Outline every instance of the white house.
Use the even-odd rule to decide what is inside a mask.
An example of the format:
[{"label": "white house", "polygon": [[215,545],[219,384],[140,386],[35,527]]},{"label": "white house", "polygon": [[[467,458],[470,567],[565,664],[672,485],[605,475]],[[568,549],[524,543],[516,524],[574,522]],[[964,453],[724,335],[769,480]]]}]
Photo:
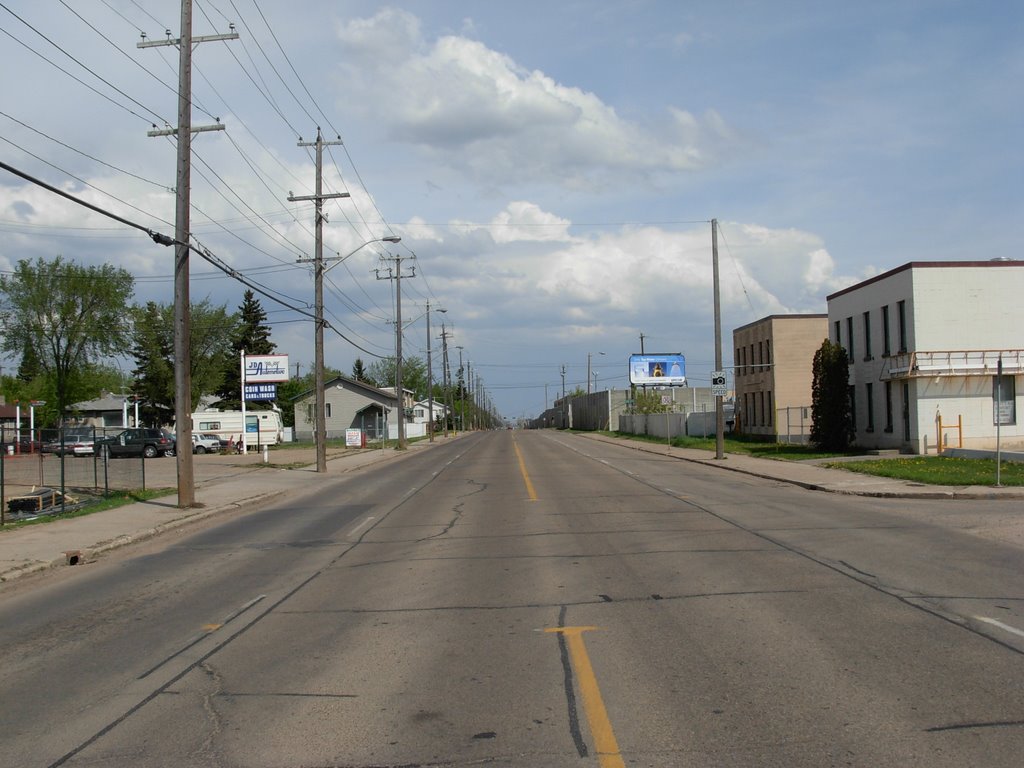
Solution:
[{"label": "white house", "polygon": [[[912,262],[828,296],[829,338],[845,347],[850,358],[850,389],[857,444],[869,448],[896,448],[916,454],[935,453],[938,446],[994,450],[997,438],[996,414],[1002,447],[1015,450],[1024,449],[1024,427],[1018,414],[1018,379],[1024,372],[1024,261],[997,260],[964,262]],[[1000,363],[1004,374],[996,380]]]}]

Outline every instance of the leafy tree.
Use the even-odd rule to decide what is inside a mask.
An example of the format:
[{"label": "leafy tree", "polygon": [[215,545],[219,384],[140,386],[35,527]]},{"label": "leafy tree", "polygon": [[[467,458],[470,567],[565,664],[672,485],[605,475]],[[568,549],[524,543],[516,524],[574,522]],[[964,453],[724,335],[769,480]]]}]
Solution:
[{"label": "leafy tree", "polygon": [[271,328],[266,324],[267,315],[252,290],[246,290],[239,311],[239,322],[234,329],[230,351],[226,353],[223,364],[223,380],[216,393],[219,398],[218,407],[234,410],[240,408],[241,379],[240,356],[243,351],[248,355],[262,355],[273,354],[276,350],[276,345],[270,339]]},{"label": "leafy tree", "polygon": [[810,436],[811,442],[821,449],[828,451],[844,451],[848,449],[854,437],[849,396],[849,363],[846,351],[841,345],[825,339],[813,358],[812,407],[812,426]]},{"label": "leafy tree", "polygon": [[[134,309],[133,354],[137,363],[133,372],[135,393],[142,398],[140,413],[145,422],[158,425],[172,423],[175,411],[174,352],[173,324],[174,306],[150,302],[144,307]],[[228,313],[226,306],[214,307],[207,299],[190,307],[191,325],[191,398],[193,405],[197,405],[202,396],[214,393],[221,384],[223,376],[222,362],[230,349],[232,332],[237,322],[237,316]]]},{"label": "leafy tree", "polygon": [[[402,385],[404,389],[413,391],[417,400],[425,398],[427,393],[426,363],[417,357],[402,358]],[[396,359],[392,357],[380,359],[372,363],[367,373],[367,383],[380,388],[394,388],[396,377]]]},{"label": "leafy tree", "polygon": [[640,390],[638,391],[634,389],[634,412],[640,414],[644,414],[665,413],[670,411],[671,406],[662,403],[661,392]]},{"label": "leafy tree", "polygon": [[124,354],[130,347],[130,337],[125,310],[133,293],[134,280],[126,270],[109,265],[84,267],[58,257],[49,262],[40,257],[34,264],[26,260],[19,261],[13,274],[0,276],[0,304],[6,329],[0,347],[7,352],[21,354],[24,363],[26,355],[34,354],[41,374],[52,378],[55,408],[62,415],[73,400],[72,384],[85,366],[102,358]]}]

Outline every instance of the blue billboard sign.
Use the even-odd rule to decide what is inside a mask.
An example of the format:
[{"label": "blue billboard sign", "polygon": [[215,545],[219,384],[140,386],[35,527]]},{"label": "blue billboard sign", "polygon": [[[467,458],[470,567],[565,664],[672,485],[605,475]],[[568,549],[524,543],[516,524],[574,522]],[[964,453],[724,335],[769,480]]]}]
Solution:
[{"label": "blue billboard sign", "polygon": [[629,380],[632,385],[663,386],[686,386],[685,369],[685,357],[681,354],[634,354],[629,357]]}]

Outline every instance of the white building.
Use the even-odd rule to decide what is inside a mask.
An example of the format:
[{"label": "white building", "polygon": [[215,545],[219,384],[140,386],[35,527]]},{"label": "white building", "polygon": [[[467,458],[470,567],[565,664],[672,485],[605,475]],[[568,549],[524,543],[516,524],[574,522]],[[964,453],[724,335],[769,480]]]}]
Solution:
[{"label": "white building", "polygon": [[[850,384],[857,445],[869,448],[896,448],[916,454],[935,453],[940,438],[943,446],[994,450],[997,437],[996,413],[1001,414],[999,429],[1002,448],[1017,450],[1024,448],[1024,428],[1017,414],[1018,378],[1024,370],[1024,262],[996,260],[980,262],[911,262],[827,297],[830,340],[841,343],[850,357]],[[997,384],[997,371],[1001,359],[1003,375]]]}]

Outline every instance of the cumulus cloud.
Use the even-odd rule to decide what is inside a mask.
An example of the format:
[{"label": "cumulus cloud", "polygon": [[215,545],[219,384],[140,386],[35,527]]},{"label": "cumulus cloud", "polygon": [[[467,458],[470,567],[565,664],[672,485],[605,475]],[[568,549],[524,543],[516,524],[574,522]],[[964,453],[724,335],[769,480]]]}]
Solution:
[{"label": "cumulus cloud", "polygon": [[515,181],[538,179],[572,187],[587,187],[610,174],[641,179],[656,173],[693,171],[713,163],[718,150],[733,137],[723,119],[713,111],[699,117],[677,107],[647,124],[624,119],[596,94],[559,83],[541,71],[524,69],[510,57],[466,36],[448,35],[431,41],[424,38],[417,18],[408,12],[387,8],[370,18],[353,20],[339,27],[338,37],[345,49],[337,86],[350,95],[345,102],[365,108],[384,121],[392,138],[418,147],[466,173]]}]

